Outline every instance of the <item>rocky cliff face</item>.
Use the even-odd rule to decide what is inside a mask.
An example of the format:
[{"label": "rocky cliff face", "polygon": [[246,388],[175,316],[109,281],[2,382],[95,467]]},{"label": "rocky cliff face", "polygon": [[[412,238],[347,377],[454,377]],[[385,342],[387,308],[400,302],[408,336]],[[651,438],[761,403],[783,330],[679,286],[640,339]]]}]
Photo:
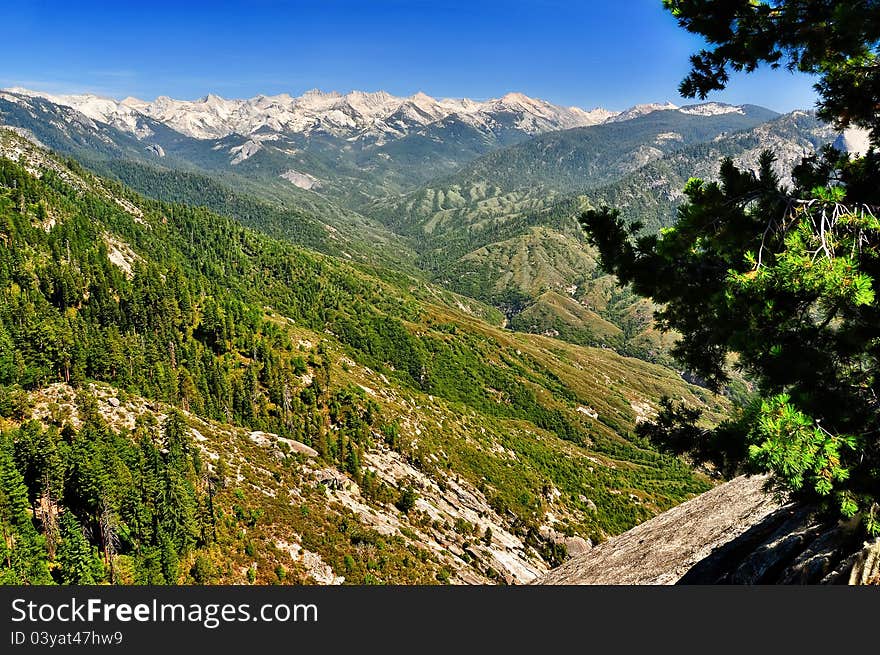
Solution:
[{"label": "rocky cliff face", "polygon": [[668,511],[571,559],[537,580],[537,584],[743,584],[880,584],[880,540],[863,544],[857,522],[845,523],[821,519],[812,507],[784,502],[763,489],[767,478],[758,476],[737,478]]}]

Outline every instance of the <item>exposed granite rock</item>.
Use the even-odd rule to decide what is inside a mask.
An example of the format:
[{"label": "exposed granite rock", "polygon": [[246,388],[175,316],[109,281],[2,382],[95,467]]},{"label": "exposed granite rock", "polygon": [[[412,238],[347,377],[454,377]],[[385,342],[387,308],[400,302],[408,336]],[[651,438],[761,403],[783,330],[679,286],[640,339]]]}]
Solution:
[{"label": "exposed granite rock", "polygon": [[588,539],[576,536],[571,537],[566,537],[562,539],[562,543],[566,548],[567,556],[574,557],[590,551],[592,547],[592,542]]},{"label": "exposed granite rock", "polygon": [[787,504],[730,542],[724,545],[693,567],[679,580],[678,584],[824,584],[845,583],[848,567],[838,568],[858,546],[858,522],[842,523],[819,519],[812,508]]},{"label": "exposed granite rock", "polygon": [[572,558],[535,582],[541,584],[673,584],[695,564],[709,555],[715,548],[729,542],[780,508],[779,502],[763,490],[764,477],[740,477],[713,489],[592,548],[589,552]]},{"label": "exposed granite rock", "polygon": [[849,584],[869,584],[880,585],[880,538],[879,538],[870,543],[865,543],[863,549],[855,555],[849,578]]},{"label": "exposed granite rock", "polygon": [[880,540],[861,544],[858,520],[846,522],[823,519],[814,508],[793,503],[783,504],[764,488],[765,477],[740,477],[717,487],[573,558],[537,580],[536,584],[819,584],[880,584]]},{"label": "exposed granite rock", "polygon": [[543,584],[880,584],[880,539],[861,544],[858,519],[847,522],[824,519],[812,507],[790,503],[783,505],[771,494],[764,490],[765,477],[740,477],[719,486],[569,560],[534,583]]},{"label": "exposed granite rock", "polygon": [[547,525],[539,527],[539,535],[548,542],[563,546],[565,548],[566,556],[570,558],[588,552],[593,546],[591,539],[585,539],[579,536],[569,536]]}]

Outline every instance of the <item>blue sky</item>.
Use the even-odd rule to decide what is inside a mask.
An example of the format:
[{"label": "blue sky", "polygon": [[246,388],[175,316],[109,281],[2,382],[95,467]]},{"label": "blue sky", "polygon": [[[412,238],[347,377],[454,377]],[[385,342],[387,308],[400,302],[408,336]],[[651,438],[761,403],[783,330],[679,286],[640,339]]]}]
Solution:
[{"label": "blue sky", "polygon": [[[21,86],[58,93],[92,92],[121,98],[130,94],[149,100],[161,94],[189,100],[211,92],[231,98],[286,92],[297,95],[311,88],[340,91],[381,89],[403,96],[420,91],[439,97],[489,98],[514,90],[561,104],[619,109],[641,102],[669,100],[681,104],[676,85],[688,70],[687,56],[701,46],[701,40],[684,32],[662,8],[660,0],[593,1],[583,0],[510,0],[506,2],[443,0],[312,1],[251,0],[247,2],[164,0],[126,2],[15,0],[4,7],[4,34],[0,42],[0,86]],[[811,107],[816,99],[809,76],[769,70],[734,77],[727,91],[713,95],[710,100],[760,104],[780,111]]]}]

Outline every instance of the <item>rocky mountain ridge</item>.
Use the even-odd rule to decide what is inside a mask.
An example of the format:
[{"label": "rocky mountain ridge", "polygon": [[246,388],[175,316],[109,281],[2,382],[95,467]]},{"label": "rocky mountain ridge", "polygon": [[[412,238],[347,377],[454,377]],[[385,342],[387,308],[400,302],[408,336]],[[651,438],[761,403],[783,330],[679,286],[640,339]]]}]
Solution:
[{"label": "rocky mountain ridge", "polygon": [[150,102],[131,97],[119,101],[90,94],[56,95],[19,88],[3,90],[7,97],[41,97],[56,104],[72,107],[88,117],[114,126],[141,139],[152,134],[141,118],[154,119],[187,136],[200,139],[219,139],[233,134],[266,136],[273,133],[307,134],[324,132],[339,137],[380,141],[402,137],[414,130],[451,117],[488,133],[509,126],[529,134],[598,124],[617,114],[601,108],[586,110],[576,107],[563,107],[519,93],[508,93],[502,97],[481,101],[466,99],[435,99],[421,92],[409,97],[398,97],[383,91],[373,92],[354,91],[344,94],[311,90],[298,97],[282,94],[272,96],[260,95],[247,99],[228,99],[212,94],[193,101],[177,100],[163,95]]},{"label": "rocky mountain ridge", "polygon": [[742,107],[715,102],[680,107],[670,102],[638,104],[621,112],[598,107],[587,110],[574,106],[561,106],[517,92],[482,101],[465,98],[434,98],[421,92],[408,97],[395,96],[383,91],[372,92],[354,91],[344,94],[313,89],[297,97],[288,94],[260,95],[245,99],[227,99],[212,93],[193,101],[160,96],[150,102],[131,97],[121,100],[90,94],[54,94],[15,87],[0,90],[0,94],[13,101],[36,97],[74,109],[90,119],[111,125],[139,139],[151,137],[153,132],[145,118],[154,120],[184,135],[198,139],[220,139],[234,134],[266,140],[273,134],[299,134],[326,133],[337,137],[381,143],[399,138],[432,124],[444,121],[457,121],[486,133],[497,133],[505,129],[514,129],[529,135],[633,119],[656,111],[677,110],[683,113],[706,116],[744,112]]}]

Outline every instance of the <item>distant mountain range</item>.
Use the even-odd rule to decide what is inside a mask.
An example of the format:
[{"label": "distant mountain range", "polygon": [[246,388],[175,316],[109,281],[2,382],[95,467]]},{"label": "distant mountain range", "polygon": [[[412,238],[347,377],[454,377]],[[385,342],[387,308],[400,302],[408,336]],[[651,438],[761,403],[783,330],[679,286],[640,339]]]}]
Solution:
[{"label": "distant mountain range", "polygon": [[562,107],[518,93],[510,93],[500,98],[481,101],[466,99],[435,99],[423,93],[407,97],[397,97],[383,91],[373,92],[353,91],[347,94],[311,90],[298,97],[282,94],[273,96],[259,95],[249,99],[227,99],[211,94],[194,101],[176,100],[162,95],[151,103],[130,97],[120,101],[90,94],[76,95],[55,95],[18,88],[3,91],[8,98],[38,97],[75,109],[91,119],[111,125],[140,139],[147,139],[153,134],[148,118],[160,122],[187,136],[200,139],[216,139],[235,134],[271,141],[274,134],[327,134],[339,137],[382,142],[402,137],[428,125],[443,121],[457,121],[488,134],[496,134],[512,129],[529,134],[599,124],[619,114],[599,107],[588,111],[575,107]]},{"label": "distant mountain range", "polygon": [[141,140],[148,140],[155,135],[155,121],[186,136],[202,140],[219,139],[233,135],[252,137],[256,147],[237,151],[238,163],[258,150],[261,143],[277,140],[280,135],[326,135],[378,145],[416,133],[431,125],[448,127],[460,123],[490,137],[499,138],[510,131],[529,135],[633,119],[656,111],[676,110],[697,115],[742,114],[744,108],[717,103],[706,103],[679,108],[671,102],[640,104],[620,112],[597,107],[589,110],[562,106],[514,92],[499,98],[482,101],[467,99],[435,99],[421,92],[409,97],[395,96],[383,91],[371,92],[354,91],[344,94],[311,90],[298,97],[282,94],[272,96],[260,95],[247,99],[228,99],[212,94],[193,101],[177,100],[163,95],[150,102],[131,97],[121,100],[89,94],[57,95],[20,88],[0,89],[0,98],[27,106],[31,98],[41,98],[54,104],[74,109],[89,119],[112,126]]},{"label": "distant mountain range", "polygon": [[778,153],[780,174],[805,155],[832,141],[852,151],[861,143],[857,134],[838,135],[807,111],[781,115],[764,107],[711,102],[678,107],[670,102],[641,104],[620,112],[563,107],[515,92],[492,100],[435,99],[421,93],[408,97],[356,91],[346,94],[311,91],[299,97],[261,95],[242,100],[209,95],[193,102],[164,97],[148,102],[132,98],[118,100],[90,95],[53,95],[22,89],[0,90],[0,123],[156,198],[205,205],[249,225],[336,256],[427,274],[430,279],[502,309],[512,328],[549,334],[580,343],[606,345],[651,358],[661,356],[669,341],[652,331],[650,305],[627,294],[603,275],[574,218],[584,206],[610,204],[654,230],[673,222],[684,182],[693,174],[713,178],[724,155],[752,168],[761,150],[768,147]]}]

